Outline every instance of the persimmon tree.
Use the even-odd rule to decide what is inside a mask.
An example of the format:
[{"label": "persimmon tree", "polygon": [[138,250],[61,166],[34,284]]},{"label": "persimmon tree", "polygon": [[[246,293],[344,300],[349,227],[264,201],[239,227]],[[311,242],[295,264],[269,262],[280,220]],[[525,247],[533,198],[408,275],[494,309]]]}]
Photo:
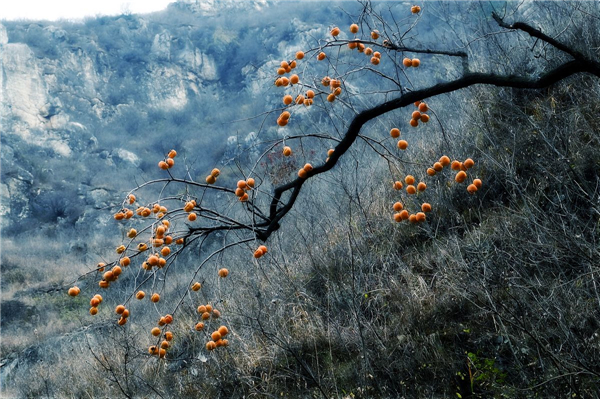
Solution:
[{"label": "persimmon tree", "polygon": [[[95,280],[81,291],[76,285],[67,291],[70,296],[90,295],[90,315],[98,314],[105,296],[128,275],[127,289],[120,291],[118,305],[106,312],[120,325],[135,323],[139,300],[156,313],[156,322],[148,327],[149,355],[168,359],[173,336],[172,325],[189,322],[190,317],[182,318],[180,314],[194,315],[195,320],[188,326],[205,335],[207,352],[231,345],[227,337],[232,328],[219,318],[226,313],[224,300],[209,297],[213,289],[247,262],[263,262],[272,255],[269,240],[280,228],[293,208],[311,206],[298,203],[299,194],[314,179],[343,164],[345,154],[360,140],[389,166],[390,175],[385,185],[397,198],[389,205],[389,219],[400,228],[414,228],[411,224],[427,223],[432,206],[421,197],[432,183],[428,179],[441,175],[448,184],[463,185],[465,196],[476,195],[485,185],[485,180],[478,176],[476,156],[458,160],[450,154],[436,154],[428,164],[412,163],[402,155],[412,144],[403,134],[408,129],[426,129],[444,135],[443,122],[437,118],[436,97],[478,85],[535,90],[545,88],[576,74],[589,74],[600,78],[600,63],[583,49],[579,49],[533,25],[495,12],[491,15],[498,29],[495,35],[516,35],[533,49],[542,46],[544,54],[532,52],[532,56],[549,57],[543,69],[530,73],[507,74],[473,69],[468,51],[436,48],[435,44],[414,47],[407,38],[423,18],[427,18],[427,5],[406,8],[403,15],[390,14],[389,19],[375,12],[369,2],[363,2],[363,11],[350,26],[331,26],[327,35],[314,38],[314,47],[289,52],[288,58],[272,65],[273,90],[281,99],[281,106],[262,116],[260,133],[263,137],[259,155],[248,165],[195,172],[181,155],[182,149],[178,148],[157,157],[156,178],[135,185],[112,216],[125,237],[114,255],[77,280]],[[436,67],[426,65],[433,56],[457,60],[459,65],[450,78],[434,83],[419,77]],[[247,258],[237,260],[238,264],[222,265],[223,253],[241,247]],[[316,128],[312,118],[326,119],[330,130],[323,132]],[[395,123],[381,118],[396,111],[405,116]],[[169,287],[168,282],[175,276],[186,281],[185,286]],[[268,126],[277,126],[280,136],[268,135]],[[193,269],[181,266],[192,257]],[[478,40],[493,40],[483,35]],[[365,129],[370,122],[376,126]]]}]

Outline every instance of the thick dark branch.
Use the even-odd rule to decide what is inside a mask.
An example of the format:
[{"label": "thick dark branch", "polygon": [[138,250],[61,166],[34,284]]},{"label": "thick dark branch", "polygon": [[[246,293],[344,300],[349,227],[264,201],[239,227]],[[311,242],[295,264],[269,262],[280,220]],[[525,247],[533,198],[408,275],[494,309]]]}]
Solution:
[{"label": "thick dark branch", "polygon": [[496,13],[492,13],[492,16],[499,26],[508,29],[519,30],[523,31],[527,33],[531,36],[539,39],[568,54],[577,59],[581,60],[590,61],[583,54],[572,48],[545,34],[539,30],[525,23],[521,22],[516,22],[512,24],[508,24],[500,17]]},{"label": "thick dark branch", "polygon": [[[538,89],[547,87],[574,74],[581,73],[590,73],[600,78],[600,64],[592,61],[575,60],[564,64],[536,78],[528,78],[514,75],[504,76],[494,74],[476,73],[469,73],[460,78],[453,81],[437,84],[431,87],[407,93],[402,96],[361,112],[352,120],[343,138],[335,148],[328,162],[315,168],[307,174],[308,178],[328,171],[334,167],[338,160],[353,144],[357,138],[362,127],[368,122],[384,114],[411,104],[417,101],[443,94],[453,92],[471,86],[481,84],[505,87],[528,89]],[[271,202],[269,216],[270,222],[265,230],[257,232],[257,237],[262,240],[266,240],[271,234],[279,228],[279,222],[292,208],[302,186],[307,179],[298,178],[293,181],[275,188],[273,198]],[[282,195],[289,190],[293,190],[287,202],[281,202]]]}]

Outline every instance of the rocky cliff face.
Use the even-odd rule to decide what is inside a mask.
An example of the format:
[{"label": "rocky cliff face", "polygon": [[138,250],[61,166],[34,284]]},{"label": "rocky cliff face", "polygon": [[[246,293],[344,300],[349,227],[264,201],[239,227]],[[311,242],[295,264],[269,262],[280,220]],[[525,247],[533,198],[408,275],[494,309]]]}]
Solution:
[{"label": "rocky cliff face", "polygon": [[[241,2],[225,0],[173,2],[165,12],[142,16],[126,15],[87,20],[83,23],[15,22],[4,21],[0,26],[0,115],[2,135],[0,201],[1,225],[5,232],[37,226],[41,222],[75,224],[99,219],[98,210],[116,204],[129,179],[110,179],[116,174],[124,177],[150,171],[155,165],[154,159],[173,146],[187,144],[191,147],[209,145],[216,150],[202,161],[209,165],[236,154],[240,136],[244,144],[256,138],[245,136],[254,129],[248,124],[236,125],[234,134],[222,123],[243,116],[250,116],[270,107],[276,98],[267,97],[258,104],[255,96],[272,82],[270,71],[282,52],[288,53],[290,44],[301,47],[302,35],[290,40],[302,27],[298,20],[282,21],[280,32],[260,24],[260,15],[280,6],[264,0]],[[237,98],[235,107],[228,100],[233,94]]]}]

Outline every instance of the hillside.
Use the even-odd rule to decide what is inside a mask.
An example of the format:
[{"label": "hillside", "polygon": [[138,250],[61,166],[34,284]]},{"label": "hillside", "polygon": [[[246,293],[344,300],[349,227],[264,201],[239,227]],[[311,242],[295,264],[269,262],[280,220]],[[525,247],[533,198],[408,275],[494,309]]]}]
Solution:
[{"label": "hillside", "polygon": [[[597,70],[600,10],[596,3],[424,3],[418,11],[401,2],[210,1],[180,1],[155,14],[92,18],[82,22],[0,21],[1,219],[1,390],[6,397],[338,397],[343,398],[450,397],[475,398],[564,397],[595,398],[600,390],[600,303],[596,279],[599,272],[600,82]],[[354,36],[381,53],[378,61],[347,47]],[[211,351],[208,346],[218,325],[226,326],[228,344]],[[580,64],[583,68],[543,86],[527,85]],[[168,330],[173,336],[161,358],[151,352]],[[493,83],[442,88],[465,77]],[[298,73],[301,81],[281,88],[279,78]],[[295,58],[298,66],[292,73],[278,70]],[[126,321],[114,312],[122,303],[131,317]],[[146,268],[154,252],[165,265]],[[171,325],[156,324],[167,313],[174,316]],[[156,163],[171,159],[175,166],[161,170]],[[139,213],[128,220],[117,215],[130,209]],[[105,267],[123,274],[107,281]],[[399,218],[402,209],[416,217],[410,222]],[[443,154],[459,164],[441,166]],[[66,295],[72,285],[82,290],[79,296]],[[552,37],[533,37],[528,26]],[[145,206],[155,209],[149,218],[140,216]],[[500,25],[514,21],[524,21],[526,27]],[[421,59],[407,68],[405,57]],[[331,79],[342,81],[336,95]],[[347,28],[357,22],[357,37]],[[461,168],[468,180],[458,181]],[[426,221],[415,221],[419,210]]]}]

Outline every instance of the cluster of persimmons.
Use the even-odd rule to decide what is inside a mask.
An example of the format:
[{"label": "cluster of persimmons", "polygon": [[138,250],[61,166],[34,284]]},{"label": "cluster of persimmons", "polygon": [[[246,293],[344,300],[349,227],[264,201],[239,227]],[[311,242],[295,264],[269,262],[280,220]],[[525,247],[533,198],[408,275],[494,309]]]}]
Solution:
[{"label": "cluster of persimmons", "polygon": [[[100,277],[97,286],[107,290],[136,259],[144,272],[155,273],[166,266],[186,244],[187,231],[182,233],[172,230],[172,222],[182,219],[194,224],[202,214],[202,209],[191,196],[166,200],[161,203],[141,204],[132,192],[126,198],[121,209],[114,214],[114,219],[122,223],[132,220],[149,220],[140,231],[128,226],[126,236],[131,241],[116,248],[119,259],[109,264],[100,262],[95,270]],[[282,61],[277,69],[276,86],[296,90],[295,94],[286,93],[282,99],[285,108],[276,121],[279,126],[286,126],[290,119],[292,107],[302,105],[309,108],[317,96],[322,96],[331,104],[342,94],[342,79],[325,76],[321,79],[323,89],[303,84],[299,75],[291,73],[307,55],[299,50],[292,61]],[[148,352],[161,358],[165,357],[174,337],[169,328],[174,319],[172,313],[160,317],[156,325],[150,331],[151,336],[157,339],[156,344],[149,347]],[[433,177],[448,167],[457,172],[454,179],[457,183],[464,183],[467,179],[469,170],[475,165],[471,158],[462,161],[454,160],[445,155],[426,170],[427,177]],[[381,53],[365,46],[366,41],[356,38],[360,27],[353,23],[349,29],[354,38],[348,41],[339,41],[340,28],[336,27],[330,31],[334,44],[347,43],[349,48],[369,56],[371,64],[378,65],[381,60]],[[422,201],[417,212],[409,212],[406,202],[397,201],[393,205],[393,218],[397,223],[406,220],[414,224],[424,222],[432,208],[430,203]],[[136,292],[124,303],[116,306],[115,312],[118,316],[117,324],[122,325],[127,324],[130,314],[127,304],[133,297],[142,302],[147,296],[152,304],[157,304],[161,299],[159,292],[152,292],[148,295],[140,289],[147,279],[136,287]],[[200,318],[193,328],[197,331],[206,331],[208,323],[215,322],[221,315],[220,311],[209,304],[201,304],[197,308]],[[427,184],[407,174],[404,179],[393,182],[393,188],[417,196],[427,190]],[[232,190],[241,202],[254,201],[255,178],[247,178],[239,181]],[[230,344],[226,338],[230,330],[222,324],[209,334],[205,349],[210,350]],[[431,109],[424,101],[413,103],[417,109],[411,115],[410,126],[417,127],[421,121],[426,124],[430,118],[427,112]],[[176,150],[171,150],[158,164],[159,169],[167,171],[175,165]],[[390,130],[390,136],[397,141],[396,147],[404,152],[408,147],[408,142],[400,138],[401,130],[395,127]],[[96,315],[103,300],[102,295],[96,294],[90,298],[90,315]],[[215,184],[222,172],[215,167],[205,178],[206,188]],[[381,33],[373,29],[370,36],[372,46],[389,47],[389,42],[377,43]],[[298,178],[307,179],[314,166],[307,162],[298,172]],[[482,187],[482,181],[476,178],[467,186],[467,191],[472,194]],[[256,260],[268,253],[266,245],[261,245],[252,254]],[[404,58],[404,67],[418,67],[421,62],[417,59]],[[202,288],[201,282],[191,282],[189,297]],[[324,61],[328,56],[320,49],[314,54],[317,61]],[[283,156],[288,157],[293,153],[291,146],[283,145]],[[75,286],[67,290],[70,296],[78,296],[81,290]],[[230,274],[228,269],[222,268],[217,271],[220,278],[225,278]],[[178,200],[180,204],[170,211],[166,205]],[[332,148],[327,151],[326,163],[336,151]],[[412,6],[411,13],[416,14],[421,12],[420,6]]]},{"label": "cluster of persimmons", "polygon": [[[120,258],[108,265],[103,262],[98,263],[96,271],[101,277],[98,283],[99,288],[108,289],[112,283],[117,281],[123,270],[131,265],[133,259],[140,259],[142,269],[149,272],[165,267],[176,251],[173,247],[186,244],[184,235],[177,236],[171,232],[171,222],[179,215],[187,215],[187,221],[192,222],[197,221],[197,202],[193,199],[186,201],[182,207],[171,211],[164,205],[158,203],[141,205],[135,195],[130,193],[126,198],[121,209],[114,214],[114,219],[123,222],[136,219],[136,215],[143,220],[149,218],[150,224],[138,232],[134,227],[128,228],[126,235],[130,239],[129,243],[120,245],[115,249]],[[173,315],[168,314],[159,318],[156,326],[151,331],[151,335],[158,338],[158,343],[149,347],[148,352],[161,358],[165,357],[174,335],[167,327],[173,322]],[[209,304],[197,306],[201,320],[193,327],[198,331],[203,331],[207,322],[218,319],[221,315],[220,311]],[[221,326],[209,335],[211,339],[205,346],[209,350],[230,344],[224,337],[230,332],[226,326]],[[247,191],[255,187],[255,179],[239,180],[234,194],[242,201],[248,201]],[[124,303],[116,306],[114,311],[118,316],[117,324],[125,325],[131,313]],[[158,163],[159,168],[164,170],[172,168],[177,153],[172,149],[165,158]],[[90,300],[90,315],[96,315],[104,297],[96,293]],[[206,178],[206,184],[214,184],[221,172],[216,167]],[[267,246],[261,245],[253,254],[256,259],[267,253]],[[161,295],[154,291],[148,297],[150,302],[155,304],[161,301]],[[75,286],[68,289],[69,296],[78,296],[81,291],[79,287]],[[218,277],[225,278],[230,274],[228,268],[222,268],[218,270]],[[135,299],[142,301],[148,296],[140,289],[135,294]],[[198,281],[190,285],[190,291],[199,291],[202,286]],[[151,232],[142,239],[142,233]]]}]

